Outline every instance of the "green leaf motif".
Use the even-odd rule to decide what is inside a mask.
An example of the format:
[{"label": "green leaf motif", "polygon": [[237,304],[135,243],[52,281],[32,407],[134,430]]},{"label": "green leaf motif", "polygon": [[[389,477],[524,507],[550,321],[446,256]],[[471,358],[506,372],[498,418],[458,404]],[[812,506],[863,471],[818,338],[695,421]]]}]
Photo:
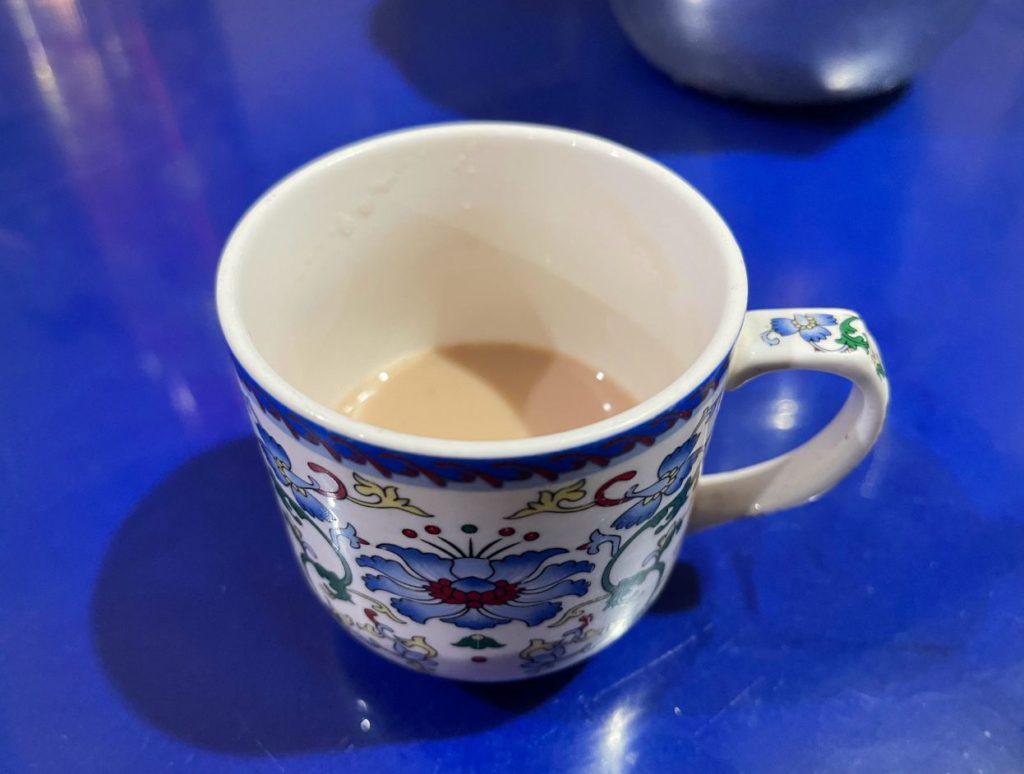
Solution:
[{"label": "green leaf motif", "polygon": [[291,515],[295,523],[285,517],[286,524],[300,548],[299,558],[304,565],[309,564],[320,578],[322,588],[326,594],[340,601],[352,601],[348,588],[353,580],[353,575],[344,557],[335,550],[334,552],[338,559],[344,572],[344,576],[340,576],[322,565],[308,553],[299,524],[304,521],[313,528],[329,546],[330,541],[316,523],[287,493],[275,480],[274,483],[276,494],[287,512]]},{"label": "green leaf motif", "polygon": [[843,320],[839,325],[840,335],[837,339],[838,343],[842,344],[848,347],[852,350],[860,348],[867,350],[870,348],[867,337],[862,334],[852,324],[860,318],[852,316]]},{"label": "green leaf motif", "polygon": [[481,634],[474,634],[465,637],[452,645],[458,647],[465,647],[477,650],[482,650],[488,648],[501,648],[506,646],[492,638]]},{"label": "green leaf motif", "polygon": [[339,601],[352,601],[348,591],[348,587],[351,582],[351,577],[344,579],[325,567],[315,560],[310,557],[307,553],[303,552],[300,557],[303,563],[309,563],[323,582],[323,587],[328,594]]},{"label": "green leaf motif", "polygon": [[[648,519],[613,552],[610,562],[606,565],[601,578],[601,584],[608,597],[604,610],[612,608],[634,600],[650,573],[656,573],[660,579],[665,570],[665,564],[661,559],[675,536],[682,528],[682,522],[675,519],[688,501],[695,477],[690,476],[673,500]],[[629,576],[615,582],[612,581],[612,571],[619,559],[625,554],[628,547],[642,534],[652,529],[657,534],[663,533],[657,543],[657,548],[640,569]]]}]

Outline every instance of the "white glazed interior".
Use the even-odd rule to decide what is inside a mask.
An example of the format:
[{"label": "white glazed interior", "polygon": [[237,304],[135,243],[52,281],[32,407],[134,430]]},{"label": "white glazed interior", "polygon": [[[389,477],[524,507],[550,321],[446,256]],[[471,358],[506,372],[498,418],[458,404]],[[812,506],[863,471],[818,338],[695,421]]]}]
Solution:
[{"label": "white glazed interior", "polygon": [[[450,457],[520,456],[580,445],[641,422],[683,397],[726,356],[739,331],[746,303],[746,280],[739,249],[721,218],[697,192],[663,166],[618,145],[576,132],[519,124],[452,124],[392,133],[336,151],[295,172],[262,197],[240,222],[225,248],[218,277],[217,306],[228,342],[242,366],[276,398],[332,430],[394,449]],[[400,434],[352,421],[331,408],[349,388],[393,359],[436,344],[505,340],[565,350],[614,376],[644,401],[628,412],[584,428],[544,437],[502,442],[454,442]]]}]

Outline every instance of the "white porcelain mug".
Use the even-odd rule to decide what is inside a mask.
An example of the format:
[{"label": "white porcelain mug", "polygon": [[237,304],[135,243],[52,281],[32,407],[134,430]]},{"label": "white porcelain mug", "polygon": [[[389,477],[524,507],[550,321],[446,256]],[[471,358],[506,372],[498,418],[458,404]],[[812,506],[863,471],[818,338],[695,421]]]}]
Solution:
[{"label": "white porcelain mug", "polygon": [[[881,431],[889,390],[875,344],[855,312],[820,307],[746,312],[746,274],[739,249],[721,217],[692,187],[661,165],[619,145],[573,131],[519,124],[471,123],[434,126],[388,134],[335,151],[298,170],[264,195],[241,220],[223,252],[217,283],[218,310],[296,556],[313,590],[340,623],[361,641],[406,667],[463,680],[511,680],[564,668],[613,642],[645,611],[666,581],[686,530],[801,504],[831,487],[863,458]],[[465,442],[413,436],[362,424],[330,408],[361,380],[402,355],[432,346],[474,341],[508,341],[549,347],[600,365],[642,401],[636,407],[598,423],[553,435],[500,442]],[[796,368],[838,373],[855,385],[842,411],[819,435],[787,454],[741,470],[701,477],[702,462],[723,393],[766,371]]]}]

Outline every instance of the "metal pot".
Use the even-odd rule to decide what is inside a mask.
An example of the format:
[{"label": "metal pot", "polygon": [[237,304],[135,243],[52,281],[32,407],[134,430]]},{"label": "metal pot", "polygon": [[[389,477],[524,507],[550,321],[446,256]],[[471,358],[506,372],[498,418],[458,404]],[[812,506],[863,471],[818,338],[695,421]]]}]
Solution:
[{"label": "metal pot", "polygon": [[883,93],[904,84],[965,27],[982,0],[611,0],[618,21],[635,46],[653,64],[681,83],[721,95],[775,103],[818,103],[851,99]]}]

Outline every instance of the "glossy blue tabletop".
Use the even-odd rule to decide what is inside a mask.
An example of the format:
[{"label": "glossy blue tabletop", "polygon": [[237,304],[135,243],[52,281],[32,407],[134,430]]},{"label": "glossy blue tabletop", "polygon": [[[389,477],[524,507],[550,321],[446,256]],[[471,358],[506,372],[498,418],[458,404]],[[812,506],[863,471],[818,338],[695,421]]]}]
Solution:
[{"label": "glossy blue tabletop", "polygon": [[[737,106],[678,88],[636,56],[599,0],[348,0],[344,2],[57,0],[4,0],[0,5],[0,612],[0,772],[377,771],[1011,772],[1024,770],[1024,363],[1024,7],[1016,0],[991,0],[968,29],[908,90],[863,105],[796,112]],[[695,184],[729,221],[748,259],[751,306],[832,305],[856,308],[869,321],[885,354],[894,397],[889,421],[874,453],[836,489],[806,507],[693,535],[656,608],[615,645],[570,672],[508,686],[460,685],[400,670],[349,640],[308,592],[289,550],[247,423],[214,312],[212,288],[218,253],[234,221],[267,186],[299,164],[343,143],[397,127],[465,118],[512,119],[565,125],[610,137],[654,156]],[[846,388],[831,377],[790,374],[763,378],[726,398],[708,466],[721,470],[774,454],[810,436],[841,404]]]}]

